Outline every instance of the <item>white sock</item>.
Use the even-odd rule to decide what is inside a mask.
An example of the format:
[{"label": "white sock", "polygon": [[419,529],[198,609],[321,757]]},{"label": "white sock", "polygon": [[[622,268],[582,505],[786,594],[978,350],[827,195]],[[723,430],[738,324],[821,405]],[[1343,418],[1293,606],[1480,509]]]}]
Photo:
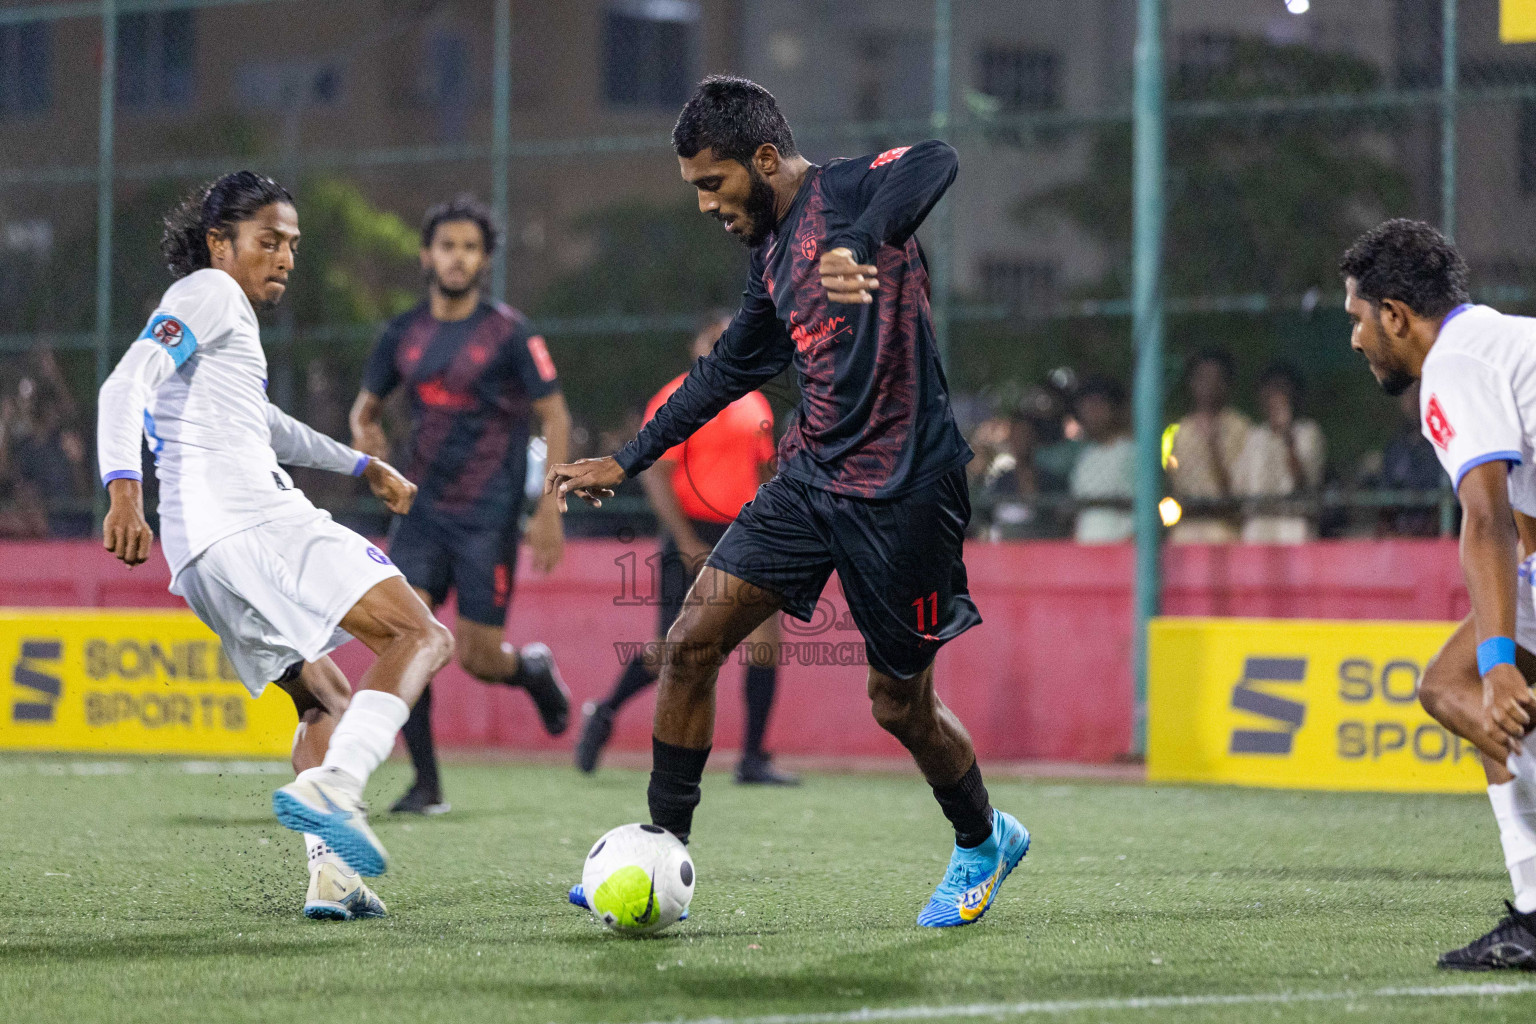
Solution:
[{"label": "white sock", "polygon": [[303,833],[309,870],[313,874],[323,863],[334,863],[350,874],[350,870],[334,851],[318,836],[307,833]]},{"label": "white sock", "polygon": [[342,771],[356,783],[359,792],[372,773],[391,751],[397,734],[409,717],[409,707],[399,697],[383,691],[367,689],[356,692],[332,733],[322,767]]},{"label": "white sock", "polygon": [[1488,786],[1489,797],[1500,829],[1500,839],[1514,891],[1514,906],[1523,913],[1536,912],[1536,802],[1530,799],[1529,787],[1524,785],[1525,780],[1517,776],[1516,781]]}]

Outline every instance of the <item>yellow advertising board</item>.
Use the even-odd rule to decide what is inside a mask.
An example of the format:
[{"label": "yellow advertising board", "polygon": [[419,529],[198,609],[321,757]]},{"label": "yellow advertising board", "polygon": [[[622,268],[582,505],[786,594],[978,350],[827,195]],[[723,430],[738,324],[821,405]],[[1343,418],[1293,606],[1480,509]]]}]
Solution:
[{"label": "yellow advertising board", "polygon": [[1155,781],[1206,782],[1302,789],[1410,792],[1480,792],[1486,786],[1477,750],[1430,719],[1416,700],[1423,669],[1455,627],[1452,623],[1174,618],[1154,619],[1150,637],[1148,778]]},{"label": "yellow advertising board", "polygon": [[1500,13],[1500,40],[1505,43],[1519,43],[1536,42],[1536,0],[1501,0]]},{"label": "yellow advertising board", "polygon": [[289,756],[297,718],[290,697],[274,686],[254,701],[236,676],[215,635],[189,611],[49,610],[0,610],[0,668],[8,677],[8,691],[0,713],[0,749],[48,751],[260,756]]}]

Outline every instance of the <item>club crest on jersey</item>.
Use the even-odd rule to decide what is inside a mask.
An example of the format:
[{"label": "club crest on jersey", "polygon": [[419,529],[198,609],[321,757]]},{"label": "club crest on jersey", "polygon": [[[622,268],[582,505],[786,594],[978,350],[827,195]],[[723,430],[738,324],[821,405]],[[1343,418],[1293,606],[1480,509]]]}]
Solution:
[{"label": "club crest on jersey", "polygon": [[180,343],[183,335],[183,326],[178,320],[171,318],[166,318],[155,323],[151,330],[151,334],[158,342],[169,347],[174,347]]},{"label": "club crest on jersey", "polygon": [[817,242],[814,236],[808,234],[801,239],[800,247],[801,253],[805,260],[810,261],[816,259],[817,247]]},{"label": "club crest on jersey", "polygon": [[1433,443],[1444,451],[1457,434],[1445,414],[1437,396],[1432,394],[1426,406],[1424,415],[1426,428]]},{"label": "club crest on jersey", "polygon": [[182,321],[173,315],[165,313],[157,313],[151,319],[139,337],[157,342],[171,356],[176,367],[180,368],[196,349],[197,341],[191,329]]}]

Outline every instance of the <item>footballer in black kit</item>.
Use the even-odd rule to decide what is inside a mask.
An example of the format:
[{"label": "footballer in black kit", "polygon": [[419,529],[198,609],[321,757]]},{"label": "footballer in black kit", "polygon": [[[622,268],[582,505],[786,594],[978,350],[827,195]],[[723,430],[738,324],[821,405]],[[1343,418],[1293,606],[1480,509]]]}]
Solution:
[{"label": "footballer in black kit", "polygon": [[[421,261],[429,282],[429,299],[388,323],[369,359],[351,417],[354,446],[378,455],[387,447],[381,424],[382,401],[398,387],[407,390],[412,426],[404,460],[406,477],[418,485],[417,501],[408,515],[395,519],[390,536],[390,556],[425,602],[436,609],[453,589],[457,600],[456,652],[463,669],[482,681],[526,688],[549,734],[558,736],[568,725],[569,697],[547,645],[533,642],[517,650],[502,639],[514,582],[524,503],[531,416],[540,419],[550,459],[565,459],[571,422],[546,345],[516,309],[481,298],[481,279],[498,239],[489,209],[466,196],[430,209],[423,224]],[[393,810],[436,814],[446,810],[430,729],[431,687],[415,706],[404,731],[417,779]],[[528,534],[537,569],[548,573],[562,558],[563,531],[553,499],[543,499],[530,519]]]},{"label": "footballer in black kit", "polygon": [[917,919],[920,926],[953,927],[978,920],[1028,848],[1028,833],[1011,815],[992,809],[969,736],[933,689],[933,660],[941,646],[982,621],[969,593],[961,548],[971,512],[963,466],[973,457],[952,415],[929,310],[927,267],[914,233],[954,179],[959,163],[954,149],[937,140],[817,166],[798,154],[791,131],[769,91],[745,79],[717,76],[705,80],[680,115],[672,137],[682,176],[696,191],[700,209],[751,247],[743,304],[722,336],[632,442],[612,457],[551,466],[545,489],[595,502],[703,425],[728,404],[793,364],[803,397],[778,448],[778,476],[763,485],[715,546],[693,588],[708,600],[689,600],[671,632],[657,702],[649,799],[652,820],[687,841],[712,739],[715,681],[721,661],[759,622],[780,609],[807,622],[832,571],[836,569],[866,649],[873,717],[911,752],[956,832],[956,843],[946,875]]}]

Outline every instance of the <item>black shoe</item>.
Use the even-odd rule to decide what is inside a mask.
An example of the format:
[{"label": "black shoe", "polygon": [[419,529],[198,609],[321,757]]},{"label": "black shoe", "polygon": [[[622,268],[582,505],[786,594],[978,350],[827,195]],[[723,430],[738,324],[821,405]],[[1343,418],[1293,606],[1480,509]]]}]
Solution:
[{"label": "black shoe", "polygon": [[451,805],[443,800],[439,791],[414,784],[391,808],[391,813],[404,813],[424,815],[440,815],[446,813],[451,809]]},{"label": "black shoe", "polygon": [[1440,955],[1438,965],[1441,969],[1468,971],[1485,971],[1501,969],[1536,970],[1536,913],[1521,913],[1506,901],[1508,914],[1492,931],[1462,948]]},{"label": "black shoe", "polygon": [[605,705],[588,702],[583,707],[584,722],[581,734],[575,748],[575,764],[582,773],[592,773],[596,768],[602,751],[610,738],[613,726],[614,711]]},{"label": "black shoe", "polygon": [[796,786],[801,784],[799,777],[776,768],[772,763],[770,755],[749,755],[743,757],[736,767],[735,780],[738,784],[751,785]]},{"label": "black shoe", "polygon": [[551,736],[560,736],[569,727],[570,695],[561,678],[550,650],[545,644],[535,642],[522,647],[519,652],[519,671],[512,684],[525,688],[533,699],[545,730]]}]

